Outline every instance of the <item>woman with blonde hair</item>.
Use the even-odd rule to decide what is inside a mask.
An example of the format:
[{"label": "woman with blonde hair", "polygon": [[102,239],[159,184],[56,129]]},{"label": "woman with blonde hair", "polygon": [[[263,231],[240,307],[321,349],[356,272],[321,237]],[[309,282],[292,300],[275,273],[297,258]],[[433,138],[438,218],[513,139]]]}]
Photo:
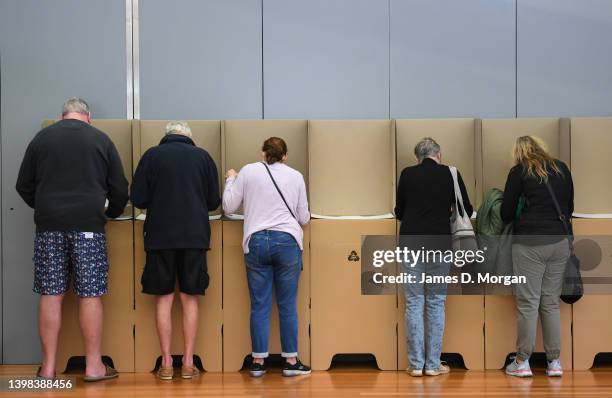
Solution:
[{"label": "woman with blonde hair", "polygon": [[[571,232],[570,218],[573,212],[573,183],[569,168],[561,161],[550,156],[540,140],[531,136],[522,136],[517,139],[513,152],[515,164],[510,171],[506,182],[501,210],[502,219],[507,222],[514,221],[512,253],[514,275],[525,275],[527,282],[515,286],[517,317],[517,348],[516,359],[506,367],[506,373],[513,376],[528,377],[533,375],[529,365],[529,359],[535,347],[538,314],[540,315],[543,332],[544,346],[548,363],[547,376],[561,376],[563,372],[560,360],[561,339],[560,334],[560,314],[559,303],[566,263],[570,254],[564,222]],[[521,197],[524,204],[517,217],[518,204]],[[560,217],[555,204],[555,198],[558,203],[562,216]]]}]

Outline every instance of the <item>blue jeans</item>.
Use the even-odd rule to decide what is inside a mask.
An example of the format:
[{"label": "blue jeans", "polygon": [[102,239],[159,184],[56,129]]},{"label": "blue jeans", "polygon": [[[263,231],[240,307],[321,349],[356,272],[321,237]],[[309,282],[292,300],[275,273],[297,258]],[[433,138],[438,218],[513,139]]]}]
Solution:
[{"label": "blue jeans", "polygon": [[251,236],[249,243],[249,253],[245,255],[248,283],[251,301],[250,329],[252,344],[252,358],[267,358],[268,352],[270,315],[272,307],[272,290],[274,285],[279,314],[282,357],[296,357],[298,351],[297,342],[298,324],[296,300],[299,278],[302,267],[302,253],[295,239],[288,233],[270,230],[258,231]]},{"label": "blue jeans", "polygon": [[447,263],[429,263],[425,264],[420,263],[412,267],[403,263],[404,271],[416,278],[416,283],[405,283],[405,296],[406,306],[405,315],[408,358],[410,369],[421,370],[432,370],[439,369],[445,323],[446,283],[421,283],[422,275],[433,276],[448,276],[451,266]]}]

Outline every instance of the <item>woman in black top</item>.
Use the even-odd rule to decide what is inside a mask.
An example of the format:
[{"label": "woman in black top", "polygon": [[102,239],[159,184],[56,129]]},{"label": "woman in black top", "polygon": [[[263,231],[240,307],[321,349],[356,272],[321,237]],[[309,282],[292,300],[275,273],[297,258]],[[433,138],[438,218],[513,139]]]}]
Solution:
[{"label": "woman in black top", "polygon": [[[441,252],[451,248],[451,231],[450,226],[451,208],[455,201],[454,181],[448,166],[441,164],[440,146],[430,137],[422,139],[416,146],[414,152],[419,164],[404,169],[399,179],[395,211],[397,219],[401,220],[400,235],[400,246],[412,249],[436,250]],[[444,277],[449,274],[450,264],[444,260],[435,256],[429,260],[402,264],[403,272],[414,278],[414,282],[405,284],[406,309],[405,314],[409,369],[409,375],[417,377],[424,375],[434,376],[450,372],[450,367],[441,363],[440,358],[443,340],[445,316],[446,284],[421,281],[424,276]],[[466,212],[471,215],[473,210],[464,184],[459,172],[458,181]]]},{"label": "woman in black top", "polygon": [[[506,374],[523,377],[532,375],[528,360],[534,349],[538,316],[538,312],[541,318],[545,349],[548,361],[547,376],[561,376],[563,372],[560,361],[560,320],[559,299],[561,292],[565,267],[569,254],[569,248],[563,223],[560,219],[546,184],[550,185],[565,219],[569,222],[573,209],[573,184],[570,170],[562,161],[552,158],[538,139],[530,136],[518,137],[513,151],[515,166],[510,170],[505,187],[501,211],[502,219],[507,222],[514,221],[512,254],[514,274],[527,277],[526,283],[516,285],[517,325],[517,355],[515,361],[506,367]],[[521,197],[524,205],[517,217],[517,210]]]}]

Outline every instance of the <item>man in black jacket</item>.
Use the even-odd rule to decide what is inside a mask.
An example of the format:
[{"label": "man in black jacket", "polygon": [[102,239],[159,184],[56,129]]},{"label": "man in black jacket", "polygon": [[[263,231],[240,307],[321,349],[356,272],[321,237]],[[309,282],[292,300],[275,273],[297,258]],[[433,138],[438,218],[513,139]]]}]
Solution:
[{"label": "man in black jacket", "polygon": [[[70,98],[63,105],[62,120],[40,131],[28,145],[19,173],[16,189],[25,202],[35,210],[34,217],[36,228],[34,255],[35,273],[33,290],[41,295],[39,309],[39,327],[44,360],[37,376],[43,378],[53,378],[58,337],[61,324],[61,307],[64,294],[68,290],[72,276],[75,291],[79,298],[79,316],[86,349],[86,381],[94,381],[117,377],[116,371],[101,362],[102,316],[103,311],[101,298],[107,291],[108,264],[107,260],[105,230],[106,217],[115,218],[122,214],[128,199],[128,185],[117,150],[108,136],[91,125],[89,108],[86,102],[78,98]],[[108,209],[104,210],[108,198]]]},{"label": "man in black jacket", "polygon": [[135,172],[130,196],[135,207],[148,210],[144,227],[144,244],[147,255],[146,263],[141,280],[143,293],[157,295],[157,327],[162,355],[162,363],[157,376],[162,379],[173,379],[172,359],[170,350],[172,329],[171,312],[176,281],[178,281],[183,312],[184,354],[181,374],[182,378],[190,378],[198,373],[193,364],[193,358],[198,319],[198,295],[203,295],[209,283],[205,251],[210,248],[210,228],[208,212],[217,208],[220,204],[218,175],[216,165],[208,153],[194,144],[189,126],[184,122],[170,122],[166,127],[166,134],[159,145],[148,150],[142,157]]}]

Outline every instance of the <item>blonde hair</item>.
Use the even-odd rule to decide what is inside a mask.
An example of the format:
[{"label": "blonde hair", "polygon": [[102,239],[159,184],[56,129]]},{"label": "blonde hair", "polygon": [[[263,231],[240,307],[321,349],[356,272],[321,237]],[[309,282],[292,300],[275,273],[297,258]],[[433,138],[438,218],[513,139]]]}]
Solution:
[{"label": "blonde hair", "polygon": [[513,149],[513,157],[516,165],[522,165],[527,176],[537,178],[542,182],[546,181],[551,171],[557,174],[562,173],[554,158],[548,154],[544,144],[539,138],[532,136],[522,136],[517,139]]}]

